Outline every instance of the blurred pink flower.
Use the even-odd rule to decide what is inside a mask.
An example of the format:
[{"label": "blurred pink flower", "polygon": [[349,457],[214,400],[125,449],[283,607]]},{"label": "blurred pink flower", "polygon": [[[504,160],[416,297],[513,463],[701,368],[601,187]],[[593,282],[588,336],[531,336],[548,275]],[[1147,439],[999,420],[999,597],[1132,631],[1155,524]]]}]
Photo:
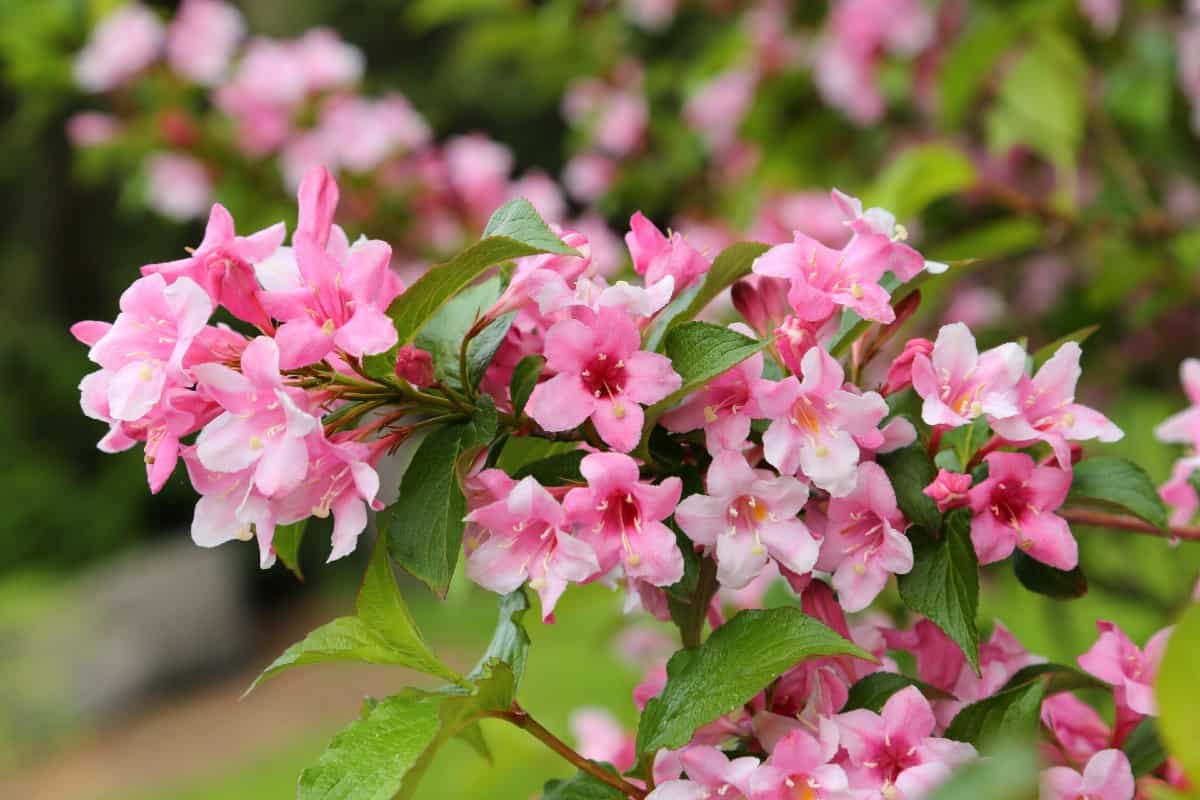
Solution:
[{"label": "blurred pink flower", "polygon": [[161,53],[165,34],[163,24],[154,12],[140,3],[134,2],[120,7],[105,17],[93,31],[84,48],[76,55],[73,67],[75,81],[85,90],[91,92],[103,92],[115,89],[156,60]]},{"label": "blurred pink flower", "polygon": [[161,153],[150,157],[147,163],[147,199],[150,205],[161,214],[173,220],[182,221],[201,217],[211,206],[214,191],[211,177],[205,165],[191,156],[179,154]]},{"label": "blurred pink flower", "polygon": [[245,31],[245,22],[240,12],[233,6],[221,0],[184,0],[168,28],[166,42],[166,57],[171,69],[203,85],[213,85],[222,78]]},{"label": "blurred pink flower", "polygon": [[68,138],[74,147],[88,147],[101,145],[110,141],[120,134],[122,129],[120,121],[112,115],[106,113],[90,111],[75,113],[67,121],[66,130]]}]

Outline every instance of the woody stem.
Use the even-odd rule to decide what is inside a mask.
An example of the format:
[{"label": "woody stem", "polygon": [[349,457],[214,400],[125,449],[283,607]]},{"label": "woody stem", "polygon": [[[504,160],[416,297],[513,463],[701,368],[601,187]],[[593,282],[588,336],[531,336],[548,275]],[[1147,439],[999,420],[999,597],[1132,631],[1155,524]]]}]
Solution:
[{"label": "woody stem", "polygon": [[1169,537],[1192,541],[1200,541],[1200,526],[1170,526],[1166,532],[1154,525],[1133,517],[1078,508],[1061,508],[1056,511],[1057,515],[1071,523],[1126,530],[1141,534],[1164,537]]}]

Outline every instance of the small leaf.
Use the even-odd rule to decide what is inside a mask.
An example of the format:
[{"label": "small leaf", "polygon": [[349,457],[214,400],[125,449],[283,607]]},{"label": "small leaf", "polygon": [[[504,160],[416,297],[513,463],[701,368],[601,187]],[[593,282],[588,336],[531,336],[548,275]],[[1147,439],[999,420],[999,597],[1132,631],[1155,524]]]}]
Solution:
[{"label": "small leaf", "polygon": [[304,770],[300,777],[297,794],[298,800],[389,800],[403,787],[405,777],[435,740],[442,726],[439,711],[443,698],[410,690],[379,701],[363,719],[354,722],[334,736],[326,750],[313,765]]},{"label": "small leaf", "polygon": [[272,540],[272,547],[280,561],[298,579],[303,581],[304,577],[299,562],[299,550],[308,520],[307,518],[287,525],[277,525]]},{"label": "small leaf", "polygon": [[937,470],[924,448],[918,443],[886,454],[880,454],[876,460],[888,475],[896,494],[898,504],[905,517],[912,523],[934,534],[942,529],[942,518],[935,501],[922,492],[936,478]]},{"label": "small leaf", "polygon": [[484,313],[495,303],[501,292],[501,282],[497,276],[464,289],[443,306],[422,328],[415,338],[414,345],[430,353],[434,364],[436,379],[458,389],[463,389],[459,364],[462,341]]},{"label": "small leaf", "polygon": [[1032,558],[1020,550],[1015,550],[1013,556],[1013,568],[1015,576],[1024,587],[1033,592],[1062,600],[1077,599],[1087,594],[1089,586],[1086,577],[1079,566],[1069,571],[1063,571],[1045,564]]},{"label": "small leaf", "polygon": [[469,342],[467,353],[468,377],[472,389],[476,388],[506,336],[517,312],[511,312],[496,318]]},{"label": "small leaf", "polygon": [[866,709],[878,713],[883,706],[892,695],[904,688],[914,686],[930,699],[946,699],[950,697],[946,692],[915,679],[901,674],[886,672],[877,672],[866,676],[851,686],[847,700],[842,710]]},{"label": "small leaf", "polygon": [[1063,692],[1083,689],[1108,690],[1108,685],[1072,666],[1054,663],[1039,663],[1026,666],[1018,670],[1001,688],[1005,690],[1016,688],[1037,681],[1042,682],[1047,696]]},{"label": "small leaf", "polygon": [[581,483],[585,482],[580,469],[581,460],[588,454],[584,451],[579,449],[568,452],[556,454],[543,459],[526,464],[514,473],[512,477],[516,480],[532,475],[542,486],[552,486],[570,482]]},{"label": "small leaf", "polygon": [[568,780],[555,780],[547,782],[543,789],[541,800],[623,800],[625,796],[619,791],[589,774],[580,772]]},{"label": "small leaf", "polygon": [[1024,685],[998,692],[990,697],[967,706],[956,715],[946,730],[944,737],[970,743],[985,754],[994,742],[1003,739],[1028,740],[1037,733],[1041,703],[1045,693],[1045,684],[1038,680]]},{"label": "small leaf", "polygon": [[1070,342],[1082,343],[1092,336],[1100,327],[1097,323],[1079,329],[1065,335],[1042,347],[1032,355],[1032,365],[1034,370],[1038,369],[1056,353],[1061,346]]},{"label": "small leaf", "polygon": [[713,299],[739,279],[750,274],[755,260],[771,247],[766,244],[755,242],[739,242],[728,247],[717,256],[705,277],[700,289],[691,300],[688,306],[669,323],[668,330],[695,318]]},{"label": "small leaf", "polygon": [[492,665],[496,662],[507,664],[512,674],[514,691],[523,676],[530,639],[521,621],[530,607],[529,599],[522,588],[500,597],[498,621],[491,640],[484,654],[469,676],[474,680],[492,672]]},{"label": "small leaf", "polygon": [[529,397],[539,380],[545,361],[543,356],[534,354],[522,358],[514,369],[510,384],[510,394],[514,416],[519,418],[522,414]]},{"label": "small leaf", "polygon": [[969,536],[969,514],[957,513],[948,516],[946,528],[941,539],[935,539],[921,528],[911,528],[908,533],[914,548],[914,567],[908,574],[898,576],[900,595],[906,606],[926,616],[959,645],[973,669],[979,672],[979,634],[976,622],[978,611],[979,575],[977,558]]},{"label": "small leaf", "polygon": [[1148,774],[1158,769],[1166,760],[1168,756],[1158,733],[1156,720],[1150,716],[1142,720],[1130,733],[1121,748],[1128,758],[1135,778]]},{"label": "small leaf", "polygon": [[677,748],[688,742],[698,728],[743,705],[775,679],[806,658],[842,654],[873,660],[870,655],[819,622],[795,608],[743,611],[715,630],[699,648],[678,651],[668,664],[668,680],[661,694],[647,704],[639,726],[637,741],[639,753],[648,755],[662,748]]},{"label": "small leaf", "polygon": [[493,213],[484,230],[484,238],[495,237],[506,237],[548,253],[555,253],[573,256],[580,256],[579,252],[563,243],[540,216],[532,204],[524,198],[516,198],[504,204]]},{"label": "small leaf", "polygon": [[1168,525],[1166,509],[1153,483],[1141,467],[1125,459],[1113,457],[1097,457],[1084,460],[1074,466],[1072,483],[1067,502],[1101,506],[1105,508],[1129,513],[1166,532]]},{"label": "small leaf", "polygon": [[974,186],[976,175],[972,161],[960,148],[948,143],[935,142],[915,146],[904,151],[887,166],[874,184],[864,195],[870,205],[879,206],[889,210],[900,220],[910,219],[918,215],[931,203],[938,199],[964,191]]},{"label": "small leaf", "polygon": [[1185,774],[1193,776],[1200,775],[1200,716],[1195,712],[1200,706],[1200,684],[1195,677],[1200,674],[1200,604],[1192,604],[1184,614],[1170,636],[1155,684],[1155,693],[1160,713],[1158,730],[1171,755],[1178,758]]}]

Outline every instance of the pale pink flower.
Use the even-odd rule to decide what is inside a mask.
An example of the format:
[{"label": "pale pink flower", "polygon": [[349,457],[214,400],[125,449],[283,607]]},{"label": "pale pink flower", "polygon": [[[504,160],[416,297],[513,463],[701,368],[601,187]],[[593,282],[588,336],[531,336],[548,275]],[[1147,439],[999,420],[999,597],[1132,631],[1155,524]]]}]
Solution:
[{"label": "pale pink flower", "polygon": [[1017,415],[1017,383],[1024,374],[1025,354],[1019,345],[1011,342],[978,354],[974,336],[962,322],[942,326],[930,356],[916,353],[912,362],[912,379],[915,390],[924,400],[921,417],[929,425],[962,426],[983,415],[995,420]]},{"label": "pale pink flower", "polygon": [[1095,754],[1087,763],[1082,774],[1068,767],[1052,767],[1042,772],[1040,783],[1039,800],[1132,800],[1135,792],[1134,778],[1128,758],[1121,750],[1109,749]]},{"label": "pale pink flower", "polygon": [[176,221],[183,221],[201,217],[211,204],[214,190],[212,179],[206,166],[191,156],[173,153],[159,153],[150,156],[147,161],[147,203],[163,216]]},{"label": "pale pink flower", "polygon": [[969,490],[970,506],[972,510],[971,538],[981,564],[989,564],[1006,558],[1017,548],[1039,561],[1061,570],[1072,570],[1078,565],[1078,547],[1066,520],[1054,513],[1064,503],[1071,484],[1071,472],[1051,466],[1037,466],[1031,457],[1022,453],[994,452],[984,458],[990,472],[987,478]]},{"label": "pale pink flower", "polygon": [[211,548],[232,540],[247,541],[257,538],[260,554],[260,566],[265,569],[275,562],[276,556],[272,545],[276,522],[269,500],[255,488],[253,468],[234,472],[223,472],[206,469],[200,461],[194,448],[189,448],[182,454],[191,484],[201,496],[195,507],[191,528],[192,539],[198,546]]},{"label": "pale pink flower", "polygon": [[992,287],[981,286],[963,282],[952,288],[950,301],[943,312],[943,318],[964,324],[972,328],[984,328],[1002,322],[1010,312],[1002,294]]},{"label": "pale pink flower", "polygon": [[705,140],[710,149],[717,151],[725,150],[736,142],[739,125],[752,106],[759,79],[757,72],[751,69],[740,68],[727,71],[706,82],[689,97],[683,109],[683,116],[688,125]]},{"label": "pale pink flower", "polygon": [[794,730],[776,743],[764,765],[752,774],[749,783],[753,800],[793,800],[798,797],[808,800],[840,800],[849,784],[843,767],[831,763],[838,750],[837,725],[820,726],[818,737],[803,729]]},{"label": "pale pink flower", "polygon": [[969,505],[968,492],[972,483],[972,475],[940,469],[934,480],[923,489],[923,493],[937,503],[938,510],[944,513],[949,510]]},{"label": "pale pink flower", "polygon": [[682,576],[683,562],[674,533],[661,522],[673,513],[683,488],[679,478],[671,477],[656,485],[640,481],[637,463],[630,457],[617,453],[592,453],[583,459],[580,468],[588,486],[570,489],[563,502],[578,538],[592,546],[599,559],[599,574],[607,574],[620,562],[629,577],[643,580],[655,586],[666,586],[677,582]]},{"label": "pale pink flower", "polygon": [[624,244],[618,235],[613,232],[605,221],[591,212],[571,222],[568,227],[579,231],[588,239],[594,272],[601,276],[611,277],[623,268],[626,256]]},{"label": "pale pink flower", "polygon": [[514,159],[508,148],[481,133],[474,133],[455,137],[447,141],[443,149],[447,174],[451,187],[477,218],[485,221],[489,214],[503,203],[508,194],[508,180]]},{"label": "pale pink flower", "polygon": [[1186,444],[1200,450],[1200,359],[1190,358],[1182,362],[1180,368],[1180,379],[1186,395],[1191,404],[1188,408],[1173,415],[1156,427],[1155,434],[1158,439],[1165,442]]},{"label": "pale pink flower", "polygon": [[1071,463],[1069,441],[1096,439],[1103,442],[1113,442],[1122,438],[1123,432],[1104,415],[1093,409],[1075,402],[1075,388],[1081,373],[1079,363],[1081,349],[1077,343],[1069,342],[1062,345],[1032,378],[1023,375],[1017,385],[1017,415],[992,421],[992,429],[999,435],[1013,443],[1025,446],[1041,440],[1050,445],[1061,467],[1067,470]]},{"label": "pale pink flower", "polygon": [[1188,525],[1200,509],[1200,496],[1191,478],[1200,466],[1200,457],[1193,457],[1179,459],[1173,466],[1171,478],[1159,488],[1160,497],[1171,509],[1171,525]]},{"label": "pale pink flower", "polygon": [[578,744],[576,750],[587,759],[610,764],[622,773],[632,768],[636,762],[636,744],[634,739],[617,721],[611,714],[601,708],[581,708],[571,713],[569,725]]},{"label": "pale pink flower", "polygon": [[[864,210],[862,203],[859,199],[835,189],[831,193],[832,200],[844,216],[845,223],[856,237],[883,237],[883,242],[878,243],[886,251],[887,267],[900,281],[908,281],[927,268],[926,260],[915,250],[903,242],[908,236],[906,229],[897,223],[894,214],[882,208],[874,207]],[[936,272],[943,266],[939,264],[929,271]]]},{"label": "pale pink flower", "polygon": [[760,574],[770,559],[797,574],[811,572],[820,548],[798,516],[808,499],[808,488],[795,478],[775,476],[770,470],[753,470],[741,453],[726,450],[715,457],[707,473],[707,494],[693,494],[682,501],[675,513],[678,524],[692,541],[714,552],[718,567],[717,578],[723,586],[740,589]]},{"label": "pale pink flower", "polygon": [[623,13],[628,20],[639,27],[651,31],[659,31],[669,26],[675,16],[678,0],[621,0]]},{"label": "pale pink flower", "polygon": [[376,169],[390,157],[425,146],[430,141],[431,133],[425,121],[402,95],[392,93],[376,100],[355,96],[332,97],[322,108],[319,127],[314,134],[318,142],[314,154],[320,162],[338,165],[354,173],[368,173]]},{"label": "pale pink flower", "polygon": [[641,338],[636,325],[623,310],[602,306],[597,312],[579,309],[575,317],[559,321],[547,332],[545,344],[546,368],[554,376],[535,388],[528,401],[527,412],[546,431],[572,430],[590,418],[604,441],[617,450],[627,452],[636,446],[641,436],[644,417],[642,406],[656,403],[678,389],[682,382],[666,357],[640,350]]},{"label": "pale pink flower", "polygon": [[83,89],[90,92],[105,92],[118,87],[154,62],[160,55],[164,38],[164,27],[158,16],[150,9],[138,2],[131,2],[108,14],[93,31],[85,47],[76,55],[73,67],[74,78]]},{"label": "pale pink flower", "polygon": [[844,374],[840,363],[821,348],[813,347],[804,356],[801,363],[803,382],[794,376],[786,378],[760,397],[758,403],[762,413],[773,421],[763,436],[764,457],[783,474],[801,474],[834,496],[845,496],[855,487],[861,444],[876,448],[881,442],[878,426],[888,412],[886,403],[876,392],[870,392],[860,395],[844,389]]},{"label": "pale pink flower", "polygon": [[93,147],[108,143],[121,133],[122,127],[120,122],[115,116],[106,113],[91,111],[75,113],[67,120],[66,129],[68,138],[74,147]]},{"label": "pale pink flower", "polygon": [[1120,22],[1123,0],[1079,0],[1080,11],[1086,16],[1094,29],[1103,36],[1109,36],[1115,32]]},{"label": "pale pink flower", "polygon": [[591,203],[608,191],[616,177],[617,166],[613,160],[607,156],[596,152],[586,152],[574,156],[568,161],[564,169],[562,180],[569,194],[578,201],[585,203]]},{"label": "pale pink flower", "polygon": [[991,637],[981,645],[979,653],[980,671],[978,675],[970,668],[964,665],[950,691],[958,701],[942,701],[934,705],[940,723],[947,726],[962,707],[994,695],[1021,669],[1030,665],[1044,662],[1043,658],[1030,654],[1002,624],[996,620]]},{"label": "pale pink flower", "polygon": [[594,144],[602,151],[618,158],[629,155],[640,146],[644,138],[649,118],[649,111],[646,99],[633,89],[616,89],[608,93],[593,124],[592,137]]},{"label": "pale pink flower", "polygon": [[822,192],[807,191],[778,196],[769,196],[758,209],[757,215],[748,235],[750,239],[771,244],[782,244],[792,240],[794,233],[798,231],[819,241],[829,247],[840,248],[847,243],[851,235],[845,223],[844,215],[830,196]]},{"label": "pale pink flower", "polygon": [[913,567],[913,552],[911,543],[903,532],[908,525],[898,508],[894,491],[886,474],[880,466],[872,461],[859,464],[854,490],[844,497],[835,497],[830,500],[818,568],[833,573],[833,584],[842,607],[848,611],[858,611],[866,608],[883,589],[890,575],[908,573]]},{"label": "pale pink flower", "polygon": [[719,797],[723,800],[747,800],[751,792],[750,787],[753,776],[760,767],[758,759],[747,756],[730,760],[723,752],[712,746],[697,746],[686,749],[680,756],[682,766],[688,776],[687,780],[673,780],[663,783],[647,796],[647,800],[707,800],[713,797]]},{"label": "pale pink flower", "polygon": [[308,91],[320,91],[340,88],[354,84],[360,79],[364,71],[365,59],[361,51],[353,45],[344,41],[335,30],[321,27],[309,30],[292,44]]},{"label": "pale pink flower", "polygon": [[235,50],[245,32],[245,22],[240,12],[233,6],[221,0],[185,0],[167,29],[166,54],[168,63],[174,71],[203,85],[214,85],[224,76]]},{"label": "pale pink flower", "polygon": [[[803,374],[802,360],[807,353],[814,348],[827,349],[840,326],[840,318],[835,314],[821,321],[807,321],[793,315],[784,319],[774,332],[775,346],[785,367],[795,375]],[[780,280],[772,278],[763,280]]]},{"label": "pale pink flower", "polygon": [[647,285],[653,285],[668,276],[673,277],[675,292],[682,292],[705,274],[711,266],[711,262],[698,251],[678,232],[673,232],[669,237],[665,235],[639,211],[634,214],[630,221],[630,230],[624,237],[632,258],[635,271],[644,278]]},{"label": "pale pink flower", "polygon": [[559,502],[532,477],[526,477],[517,483],[504,498],[475,509],[466,519],[485,530],[489,535],[467,558],[467,574],[472,580],[490,590],[502,594],[514,591],[527,581],[541,599],[543,620],[552,622],[554,607],[569,583],[580,583],[600,573],[600,564],[592,546],[569,533],[567,516]]},{"label": "pale pink flower", "polygon": [[1113,687],[1119,714],[1123,708],[1137,715],[1157,715],[1158,711],[1153,685],[1173,627],[1168,627],[1158,632],[1148,640],[1144,649],[1139,649],[1119,627],[1110,622],[1098,621],[1097,625],[1100,635],[1096,643],[1078,659],[1079,666],[1085,671]]},{"label": "pale pink flower", "polygon": [[524,198],[532,204],[542,218],[551,224],[564,223],[568,209],[566,201],[557,183],[543,171],[534,169],[529,171],[510,184],[508,192],[509,199]]},{"label": "pale pink flower", "polygon": [[878,714],[862,708],[836,716],[842,746],[847,756],[845,766],[851,788],[878,792],[883,799],[898,796],[912,800],[925,796],[948,777],[954,767],[976,757],[976,750],[969,744],[932,736],[936,723],[930,704],[915,687],[906,687],[891,696]]},{"label": "pale pink flower", "polygon": [[766,417],[766,413],[760,408],[759,400],[770,392],[775,385],[761,377],[764,364],[762,353],[757,353],[711,381],[689,396],[676,408],[663,416],[662,425],[672,432],[684,432],[704,428],[708,450],[715,454],[728,449],[740,449],[749,436],[752,419]]}]

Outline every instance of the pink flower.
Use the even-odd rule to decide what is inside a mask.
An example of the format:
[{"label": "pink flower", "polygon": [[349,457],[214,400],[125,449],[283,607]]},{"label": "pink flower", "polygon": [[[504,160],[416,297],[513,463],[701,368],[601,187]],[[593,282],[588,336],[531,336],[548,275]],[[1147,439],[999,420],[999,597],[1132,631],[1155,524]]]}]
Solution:
[{"label": "pink flower", "polygon": [[571,196],[582,203],[591,203],[606,193],[616,177],[617,165],[611,158],[600,153],[589,153],[585,152],[574,156],[566,164],[562,177],[563,184]]},{"label": "pink flower", "polygon": [[504,202],[507,195],[509,174],[512,168],[513,158],[508,148],[479,132],[455,137],[447,141],[443,149],[448,178],[453,190],[480,220],[486,220],[488,215]]},{"label": "pink flower", "polygon": [[911,543],[904,534],[907,523],[898,508],[894,491],[886,474],[880,466],[872,461],[859,464],[854,489],[844,497],[835,497],[830,500],[818,568],[833,573],[833,585],[843,608],[851,612],[865,609],[884,587],[890,574],[907,574],[913,567],[913,552]]},{"label": "pink flower", "polygon": [[929,425],[961,426],[984,414],[995,420],[1017,415],[1017,383],[1024,374],[1025,354],[1017,343],[1008,343],[979,354],[972,334],[964,323],[954,323],[941,328],[930,357],[917,353],[912,362],[912,379],[915,390],[924,400],[921,417]]},{"label": "pink flower", "polygon": [[527,405],[527,412],[546,431],[572,430],[590,417],[602,439],[616,450],[627,452],[636,446],[641,436],[644,417],[641,406],[656,403],[678,389],[682,382],[665,356],[639,350],[641,338],[637,328],[627,314],[615,308],[601,307],[597,312],[579,309],[575,317],[559,321],[547,332],[545,344],[546,366],[555,376],[534,388]]},{"label": "pink flower", "polygon": [[580,583],[600,573],[600,565],[591,545],[567,532],[567,515],[553,496],[532,477],[525,477],[504,497],[468,513],[467,520],[485,530],[490,535],[467,558],[467,574],[473,580],[491,591],[504,594],[514,591],[527,580],[540,597],[544,621],[552,621],[554,608],[569,582]]},{"label": "pink flower", "polygon": [[199,364],[193,368],[202,391],[211,395],[226,411],[202,430],[196,441],[196,458],[206,470],[221,473],[243,473],[253,468],[253,486],[264,498],[285,494],[298,487],[307,474],[309,459],[305,437],[320,426],[319,419],[304,408],[308,401],[300,390],[287,387],[279,369],[279,348],[270,337],[259,337],[247,345],[241,356],[241,373],[218,363]]},{"label": "pink flower", "polygon": [[532,204],[542,218],[552,224],[563,223],[567,214],[567,203],[558,185],[551,177],[541,170],[530,170],[509,185],[509,198],[525,198]]},{"label": "pink flower", "polygon": [[752,419],[768,416],[760,408],[759,399],[767,394],[774,386],[773,382],[762,379],[763,357],[761,353],[757,353],[716,378],[688,397],[676,408],[663,416],[662,423],[671,432],[682,432],[703,428],[705,432],[707,447],[714,454],[727,449],[740,449],[749,436]]},{"label": "pink flower", "polygon": [[[909,281],[926,268],[926,262],[918,252],[903,242],[909,236],[904,226],[898,224],[893,213],[881,208],[873,207],[864,211],[862,203],[859,199],[834,189],[831,194],[832,200],[842,213],[848,226],[853,232],[855,237],[883,237],[877,243],[886,252],[887,267],[900,281]],[[939,271],[945,266],[940,264],[929,271]]]},{"label": "pink flower", "polygon": [[278,249],[286,233],[284,226],[280,223],[246,237],[236,236],[232,216],[221,204],[215,204],[212,208],[202,243],[185,259],[143,266],[142,275],[161,274],[169,283],[187,277],[202,287],[213,301],[223,306],[238,318],[254,325],[265,333],[274,329],[260,299],[260,287],[252,265],[265,259]]},{"label": "pink flower", "polygon": [[646,100],[641,94],[633,90],[619,89],[608,93],[593,124],[592,138],[596,146],[601,150],[618,158],[629,155],[641,145],[647,128],[649,112]]},{"label": "pink flower", "polygon": [[821,321],[806,321],[794,315],[786,317],[775,331],[775,346],[786,368],[794,374],[803,374],[802,359],[813,348],[826,348],[839,329],[840,319],[836,314]]},{"label": "pink flower", "polygon": [[1093,708],[1068,691],[1049,696],[1042,702],[1041,721],[1050,731],[1062,752],[1056,756],[1061,761],[1064,755],[1067,763],[1085,763],[1093,755],[1109,745],[1111,734],[1110,728]]},{"label": "pink flower", "polygon": [[1163,442],[1187,444],[1196,449],[1200,449],[1200,359],[1189,358],[1182,362],[1180,368],[1180,378],[1186,395],[1191,403],[1190,407],[1171,416],[1155,429],[1155,436]]},{"label": "pink flower", "polygon": [[1122,10],[1122,0],[1079,0],[1080,11],[1086,16],[1094,29],[1101,35],[1109,36],[1115,32],[1119,23]]},{"label": "pink flower", "polygon": [[793,800],[798,797],[808,800],[839,800],[848,786],[847,777],[842,767],[830,763],[838,751],[837,728],[833,725],[822,725],[819,730],[819,737],[803,729],[797,729],[786,735],[776,744],[764,765],[753,773],[750,779],[751,794],[754,800]]},{"label": "pink flower", "polygon": [[321,91],[349,86],[361,79],[365,64],[364,56],[358,48],[344,41],[335,30],[321,27],[310,29],[291,45],[296,55],[308,91]]},{"label": "pink flower", "polygon": [[1200,495],[1192,481],[1192,477],[1196,470],[1200,468],[1200,457],[1192,457],[1180,459],[1173,466],[1171,478],[1159,488],[1160,497],[1172,510],[1170,521],[1172,525],[1188,525],[1200,509]]},{"label": "pink flower", "polygon": [[887,405],[876,392],[859,395],[844,389],[844,374],[840,363],[820,347],[812,347],[802,358],[803,382],[793,376],[786,378],[759,399],[758,403],[763,415],[773,420],[763,436],[764,457],[783,474],[802,474],[819,487],[836,496],[845,496],[855,487],[861,445],[875,448],[881,443],[877,426],[888,413]]},{"label": "pink flower", "polygon": [[1085,671],[1113,687],[1118,709],[1126,709],[1137,715],[1158,715],[1153,685],[1173,627],[1164,628],[1149,639],[1144,649],[1139,649],[1120,628],[1110,622],[1098,621],[1097,625],[1100,635],[1096,643],[1078,659],[1079,666]]},{"label": "pink flower", "polygon": [[76,55],[73,67],[75,81],[85,90],[91,92],[104,92],[116,88],[155,61],[160,54],[164,37],[163,25],[156,14],[141,3],[133,2],[119,8],[105,17],[93,31],[85,47]]},{"label": "pink flower", "polygon": [[102,145],[111,141],[121,133],[121,123],[115,116],[106,113],[91,111],[84,111],[72,115],[67,121],[66,130],[68,138],[74,147],[90,147]]},{"label": "pink flower", "polygon": [[677,523],[695,543],[714,550],[718,568],[717,578],[723,586],[740,590],[763,571],[770,558],[795,573],[808,573],[815,564],[819,548],[806,526],[797,516],[808,499],[808,488],[794,478],[774,476],[769,470],[753,470],[740,453],[726,450],[715,457],[707,473],[707,495],[694,494],[683,500],[676,511]]},{"label": "pink flower", "polygon": [[647,796],[647,800],[706,800],[717,796],[723,800],[747,800],[753,776],[760,767],[758,759],[748,756],[731,760],[717,748],[709,746],[697,746],[686,749],[680,757],[682,765],[688,776],[687,780],[673,780],[663,783]]},{"label": "pink flower", "polygon": [[631,230],[624,236],[631,255],[635,271],[644,277],[646,285],[654,285],[667,276],[673,277],[675,292],[681,292],[706,273],[711,266],[711,262],[690,245],[680,233],[676,232],[667,237],[639,211],[634,214],[630,221]]},{"label": "pink flower", "polygon": [[1127,757],[1121,750],[1109,749],[1095,754],[1087,763],[1082,774],[1068,767],[1052,767],[1043,771],[1040,783],[1039,800],[1133,800],[1135,789],[1134,777]]},{"label": "pink flower", "polygon": [[822,322],[842,307],[852,309],[865,319],[886,323],[892,322],[895,317],[888,292],[878,284],[889,264],[889,241],[884,237],[856,237],[841,250],[834,250],[797,231],[793,243],[776,245],[754,261],[753,271],[758,274],[790,280],[789,301],[797,316],[806,321]]},{"label": "pink flower", "polygon": [[337,185],[326,169],[318,166],[308,173],[299,190],[300,218],[293,242],[298,279],[296,287],[265,292],[263,298],[273,317],[284,321],[276,333],[283,368],[294,369],[320,361],[336,349],[355,357],[385,352],[398,342],[396,330],[385,310],[398,292],[390,269],[391,247],[380,240],[363,240],[343,251],[339,241],[336,249],[330,247],[331,219],[338,200]]},{"label": "pink flower", "polygon": [[185,0],[168,28],[166,42],[167,61],[173,70],[203,85],[213,85],[223,77],[237,46],[245,31],[244,19],[236,8],[221,0]]},{"label": "pink flower", "polygon": [[1024,446],[1043,440],[1052,447],[1061,468],[1068,469],[1071,463],[1069,442],[1096,438],[1103,442],[1113,442],[1122,438],[1123,432],[1102,414],[1086,406],[1074,402],[1075,387],[1081,373],[1079,362],[1081,350],[1076,342],[1067,342],[1030,378],[1023,374],[1017,385],[1018,415],[992,421],[992,428],[999,435],[1013,443]]},{"label": "pink flower", "polygon": [[753,330],[761,337],[770,336],[790,316],[791,311],[786,299],[789,284],[782,279],[765,277],[760,275],[752,275],[735,282],[731,288],[731,297],[733,305]]},{"label": "pink flower", "polygon": [[159,153],[149,157],[147,161],[147,200],[150,206],[168,219],[180,221],[201,217],[212,201],[213,185],[207,167],[201,162],[189,156],[169,153]]},{"label": "pink flower", "polygon": [[577,752],[590,760],[612,764],[619,772],[624,772],[632,768],[636,762],[636,742],[607,711],[597,708],[581,708],[571,714],[569,724],[578,743]]},{"label": "pink flower", "polygon": [[904,390],[912,385],[912,369],[914,360],[919,356],[929,357],[933,350],[934,343],[926,339],[920,338],[913,338],[906,342],[902,353],[893,361],[888,370],[882,394],[888,396]]},{"label": "pink flower", "polygon": [[1071,482],[1071,473],[1055,467],[1038,467],[1030,456],[1022,453],[994,452],[984,458],[990,472],[987,478],[968,491],[972,511],[971,538],[981,564],[989,564],[1007,558],[1017,546],[1030,557],[1061,570],[1073,570],[1078,564],[1077,544],[1066,521],[1054,513],[1065,501]]},{"label": "pink flower", "polygon": [[192,540],[199,546],[211,548],[232,540],[249,541],[257,537],[260,553],[260,566],[265,569],[274,564],[275,556],[272,544],[276,522],[269,500],[256,490],[254,483],[254,470],[249,469],[233,472],[223,472],[206,469],[201,463],[194,448],[189,448],[183,455],[191,484],[201,496],[195,507],[191,529]]},{"label": "pink flower", "polygon": [[813,191],[807,191],[766,198],[758,210],[756,219],[751,227],[748,235],[751,240],[775,244],[780,244],[790,241],[797,230],[831,247],[843,247],[852,235],[846,226],[843,213],[826,193]]},{"label": "pink flower", "polygon": [[674,533],[661,522],[674,512],[682,490],[680,478],[671,477],[656,485],[640,482],[637,463],[628,456],[616,453],[592,453],[582,460],[580,468],[588,486],[569,490],[564,500],[564,506],[579,539],[591,545],[599,560],[599,575],[607,574],[619,563],[623,564],[627,575],[657,586],[665,586],[675,583],[682,577],[683,562]]},{"label": "pink flower", "polygon": [[944,513],[955,508],[963,507],[969,504],[968,493],[972,483],[971,475],[940,469],[934,481],[924,488],[923,493],[937,503],[938,510]]},{"label": "pink flower", "polygon": [[846,712],[835,717],[847,758],[845,766],[851,788],[878,792],[883,799],[897,796],[910,799],[924,797],[948,777],[954,767],[976,757],[976,752],[970,744],[932,737],[936,722],[929,703],[916,687],[906,687],[890,697],[879,714],[863,709]]},{"label": "pink flower", "polygon": [[730,70],[713,78],[698,89],[687,101],[684,107],[683,116],[688,125],[705,140],[711,150],[723,151],[736,142],[739,125],[752,105],[759,80],[759,76],[755,70],[742,68]]},{"label": "pink flower", "polygon": [[622,11],[626,18],[635,25],[649,31],[660,31],[667,27],[674,18],[678,0],[622,0]]}]

